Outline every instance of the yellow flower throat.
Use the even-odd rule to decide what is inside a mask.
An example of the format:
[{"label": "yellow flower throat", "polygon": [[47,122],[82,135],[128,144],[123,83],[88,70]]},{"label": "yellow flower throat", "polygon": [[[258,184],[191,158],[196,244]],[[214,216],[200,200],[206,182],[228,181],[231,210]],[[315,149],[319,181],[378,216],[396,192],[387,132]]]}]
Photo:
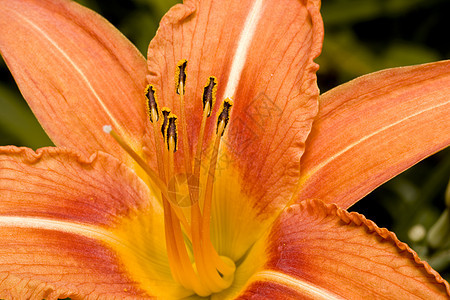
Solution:
[{"label": "yellow flower throat", "polygon": [[[152,170],[144,160],[119,136],[108,126],[104,128],[142,168],[146,172],[153,184],[160,189],[164,213],[164,219],[167,254],[173,278],[184,287],[193,291],[200,296],[207,296],[221,291],[229,287],[233,281],[236,267],[233,261],[227,257],[220,256],[214,248],[210,239],[210,221],[214,179],[220,142],[228,123],[232,102],[229,98],[224,100],[219,111],[215,136],[212,153],[209,159],[209,168],[205,179],[201,183],[200,176],[205,125],[207,118],[211,116],[214,104],[217,87],[217,81],[215,77],[210,77],[203,91],[203,109],[202,120],[195,155],[191,156],[188,138],[184,98],[185,92],[186,71],[187,61],[182,59],[177,65],[175,78],[176,86],[176,92],[179,96],[180,106],[180,120],[167,108],[159,109],[154,86],[150,84],[146,89],[145,93],[147,100],[149,118],[152,124],[154,133],[158,173]],[[177,150],[178,132],[178,122],[181,127],[184,166],[186,171],[182,180],[174,172],[174,155]],[[188,214],[182,206],[190,207]],[[182,200],[189,203],[181,205]]]}]

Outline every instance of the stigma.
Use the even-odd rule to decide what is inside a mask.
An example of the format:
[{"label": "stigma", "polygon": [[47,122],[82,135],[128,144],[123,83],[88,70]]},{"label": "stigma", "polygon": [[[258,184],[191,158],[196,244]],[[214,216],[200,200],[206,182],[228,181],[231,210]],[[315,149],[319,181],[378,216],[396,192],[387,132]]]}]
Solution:
[{"label": "stigma", "polygon": [[[188,82],[188,61],[183,59],[175,67],[175,93],[178,98],[180,110],[177,116],[168,108],[164,107],[160,109],[157,92],[155,85],[149,84],[144,91],[149,119],[152,127],[155,141],[155,152],[157,163],[157,170],[153,170],[109,125],[105,125],[103,129],[113,137],[117,142],[136,162],[144,170],[153,186],[158,187],[164,212],[164,221],[167,253],[172,276],[179,284],[200,296],[205,297],[228,288],[234,280],[235,264],[230,258],[219,255],[211,242],[210,233],[210,222],[213,199],[214,181],[216,167],[221,141],[228,125],[233,104],[232,100],[228,98],[222,101],[216,116],[212,118],[214,106],[216,102],[217,80],[213,75],[209,77],[203,89],[203,94],[201,99],[203,111],[198,112],[202,117],[196,146],[191,148],[188,138],[187,122],[185,107],[185,87]],[[203,153],[205,129],[211,126],[215,126],[215,135],[210,142],[213,150],[208,157]],[[175,175],[174,159],[176,155],[181,155],[184,163],[184,173]],[[207,171],[203,177],[201,173],[201,165],[207,165]],[[180,135],[182,143],[178,145]],[[181,147],[183,151],[176,152]],[[193,148],[195,153],[190,153]]]}]

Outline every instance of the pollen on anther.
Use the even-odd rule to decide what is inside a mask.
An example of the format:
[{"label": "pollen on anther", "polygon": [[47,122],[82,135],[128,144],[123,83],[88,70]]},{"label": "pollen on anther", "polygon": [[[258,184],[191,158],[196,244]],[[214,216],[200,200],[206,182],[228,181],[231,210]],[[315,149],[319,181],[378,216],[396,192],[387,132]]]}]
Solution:
[{"label": "pollen on anther", "polygon": [[148,85],[145,91],[145,95],[147,100],[147,110],[149,115],[150,121],[153,123],[155,120],[156,122],[159,120],[159,116],[158,103],[154,86],[152,85]]},{"label": "pollen on anther", "polygon": [[176,69],[175,76],[176,89],[176,93],[179,94],[184,95],[185,93],[186,74],[187,60],[183,59],[178,62]]},{"label": "pollen on anther", "polygon": [[[233,104],[232,100],[229,98],[228,98],[224,100],[221,106],[220,112],[217,123],[216,134],[220,134],[222,136],[229,121],[230,113],[231,108]],[[221,121],[222,122],[224,122],[224,124],[222,132],[219,133],[219,129]]]},{"label": "pollen on anther", "polygon": [[207,117],[210,117],[212,110],[214,104],[216,99],[217,84],[217,80],[216,77],[212,76],[210,77],[209,77],[207,85],[204,88],[203,95],[202,100],[203,98],[203,109],[205,110],[207,102],[208,104],[209,102],[209,109],[207,112]]},{"label": "pollen on anther", "polygon": [[[168,117],[168,122],[166,132],[166,141],[169,152],[171,150],[174,152],[178,151],[177,150],[177,140],[178,136],[177,129],[177,116],[171,113]],[[174,144],[172,146],[171,144],[172,140]]]},{"label": "pollen on anther", "polygon": [[168,118],[171,112],[171,110],[169,108],[165,107],[163,107],[161,111],[163,117],[163,121],[161,127],[161,132],[164,139],[166,135],[166,131],[168,122]]}]

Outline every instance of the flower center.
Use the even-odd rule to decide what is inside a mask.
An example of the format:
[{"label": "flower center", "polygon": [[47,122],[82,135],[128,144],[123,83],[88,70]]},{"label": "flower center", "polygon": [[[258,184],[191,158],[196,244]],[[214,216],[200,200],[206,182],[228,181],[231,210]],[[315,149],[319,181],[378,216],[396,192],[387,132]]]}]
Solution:
[{"label": "flower center", "polygon": [[[202,162],[205,158],[202,152],[207,118],[211,116],[215,100],[217,81],[215,77],[210,77],[203,90],[203,108],[202,119],[195,153],[191,155],[188,139],[184,99],[187,61],[183,60],[177,64],[176,73],[176,92],[179,96],[180,106],[180,116],[179,120],[168,108],[159,109],[155,87],[149,84],[145,92],[147,100],[149,117],[152,124],[154,133],[157,163],[157,171],[152,170],[141,157],[119,136],[108,126],[104,127],[105,132],[110,133],[121,146],[142,168],[148,175],[153,184],[159,188],[163,205],[166,243],[167,252],[171,271],[173,278],[184,287],[193,291],[200,296],[208,296],[226,289],[232,284],[236,267],[234,263],[230,258],[219,255],[210,240],[210,221],[215,171],[221,139],[228,124],[232,101],[228,99],[224,100],[218,114],[215,135],[206,177],[200,176]],[[185,174],[174,174],[174,160],[178,147],[178,127],[180,127],[182,136],[183,157]]]}]

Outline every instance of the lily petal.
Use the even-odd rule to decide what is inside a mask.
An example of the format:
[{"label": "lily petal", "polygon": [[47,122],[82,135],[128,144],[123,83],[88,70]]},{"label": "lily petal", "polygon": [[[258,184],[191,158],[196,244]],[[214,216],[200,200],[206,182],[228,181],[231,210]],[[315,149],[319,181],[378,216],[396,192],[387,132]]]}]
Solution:
[{"label": "lily petal", "polygon": [[320,99],[320,111],[307,142],[306,150],[301,163],[302,172],[299,187],[298,200],[317,198],[329,203],[337,203],[340,207],[347,208],[380,185],[426,157],[450,145],[450,98],[450,60],[423,65],[390,69],[361,77],[338,87],[322,95]]},{"label": "lily petal", "polygon": [[244,264],[245,268],[255,264],[260,266],[249,280],[246,289],[239,295],[238,299],[263,298],[265,294],[275,299],[277,294],[281,298],[306,299],[359,299],[368,298],[397,299],[447,299],[450,294],[449,284],[425,262],[420,260],[415,252],[397,239],[394,233],[380,228],[360,214],[347,212],[333,204],[327,204],[317,200],[307,200],[287,208],[280,216],[265,238],[257,243]]},{"label": "lily petal", "polygon": [[36,153],[29,149],[12,147],[0,147],[0,236],[2,243],[0,257],[0,298],[46,298],[69,297],[95,299],[102,298],[145,298],[156,294],[164,296],[186,296],[192,293],[182,288],[172,279],[166,253],[162,209],[142,180],[126,166],[108,154],[99,153],[86,160],[70,151],[52,148],[39,149]]},{"label": "lily petal", "polygon": [[0,190],[2,201],[0,201],[0,215],[37,217],[79,222],[95,225],[111,226],[130,213],[133,209],[144,208],[150,204],[157,212],[161,210],[158,202],[151,202],[148,189],[140,180],[118,161],[105,153],[100,153],[91,156],[89,160],[82,159],[74,152],[58,148],[42,148],[35,152],[30,149],[9,146],[0,148]]},{"label": "lily petal", "polygon": [[111,125],[139,151],[142,147],[142,138],[147,120],[144,95],[146,67],[145,60],[135,47],[117,30],[102,17],[72,1],[40,0],[0,0],[0,50],[22,93],[45,130],[56,145],[77,149],[90,156],[97,149],[120,156],[125,154],[113,139],[102,131],[103,125]]},{"label": "lily petal", "polygon": [[[215,76],[218,81],[216,115],[222,100],[229,97],[234,101],[229,124],[222,140],[215,176],[215,210],[225,212],[218,216],[213,216],[213,220],[221,219],[220,223],[230,227],[213,230],[222,231],[234,235],[224,239],[223,249],[230,257],[238,258],[258,234],[254,232],[262,229],[261,222],[269,221],[283,206],[292,193],[299,176],[299,161],[314,117],[317,113],[318,92],[315,73],[318,67],[313,61],[320,53],[322,43],[323,29],[318,0],[304,1],[293,0],[273,1],[250,0],[242,1],[215,1],[191,0],[172,8],[163,19],[155,39],[151,42],[148,53],[149,76],[148,81],[155,86],[162,103],[180,117],[180,107],[174,84],[175,67],[178,61],[187,58],[186,99],[186,108],[188,135],[191,154],[195,148],[201,121],[203,88],[208,81],[209,76]],[[206,129],[203,151],[206,157],[210,153],[216,130],[217,118],[212,116]],[[179,172],[183,172],[183,142],[180,140],[176,158]],[[235,219],[249,209],[251,214],[243,220]],[[205,174],[209,167],[207,158],[204,164]],[[231,177],[233,184],[229,183]]]},{"label": "lily petal", "polygon": [[[146,299],[150,298],[136,283],[126,275],[125,267],[117,261],[116,254],[94,239],[85,237],[80,233],[73,232],[69,233],[45,228],[21,228],[15,225],[11,228],[0,216],[0,236],[2,243],[0,251],[0,298],[5,299],[60,299],[68,297],[72,299],[104,299],[108,298],[133,299]],[[25,226],[31,226],[25,222]],[[39,227],[44,225],[37,223]]]}]

